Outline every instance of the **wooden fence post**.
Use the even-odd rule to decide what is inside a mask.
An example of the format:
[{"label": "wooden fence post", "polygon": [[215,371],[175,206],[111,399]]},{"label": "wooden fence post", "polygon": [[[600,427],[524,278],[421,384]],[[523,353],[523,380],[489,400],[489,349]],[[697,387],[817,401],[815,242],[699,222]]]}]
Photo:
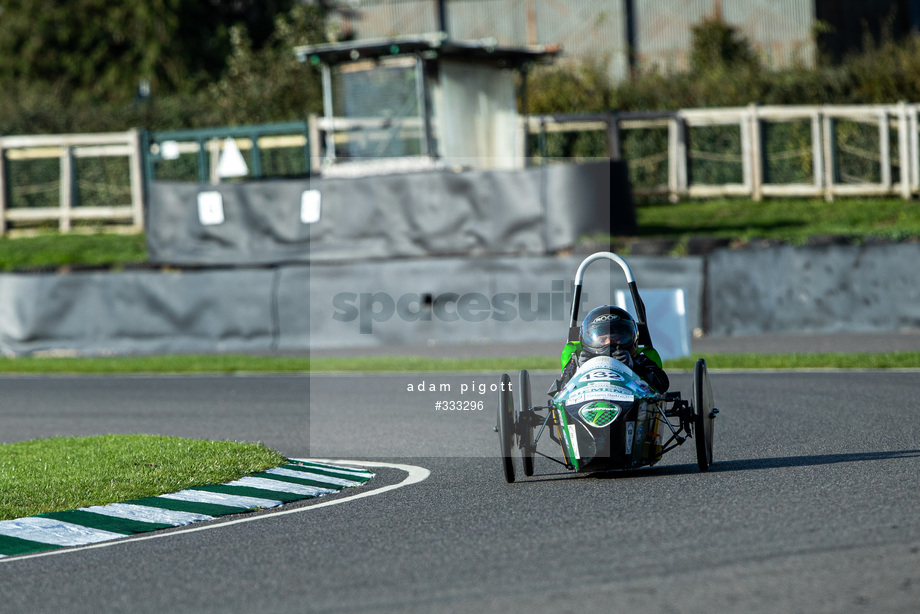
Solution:
[{"label": "wooden fence post", "polygon": [[144,154],[142,147],[141,131],[136,128],[129,131],[128,138],[130,145],[130,153],[129,157],[131,198],[133,225],[134,230],[143,232],[145,225],[144,213],[145,209],[144,199],[146,192],[144,188],[145,184],[143,166]]},{"label": "wooden fence post", "polygon": [[59,218],[59,229],[61,233],[66,233],[70,231],[72,223],[71,217],[71,213],[73,202],[73,156],[72,147],[68,146],[61,146],[60,165],[59,206],[60,209]]},{"label": "wooden fence post", "polygon": [[6,171],[6,156],[4,147],[0,143],[0,236],[6,235],[6,221],[7,199],[8,189]]},{"label": "wooden fence post", "polygon": [[756,103],[749,104],[749,124],[751,135],[751,177],[752,199],[755,201],[761,201],[763,197],[763,172],[762,131]]},{"label": "wooden fence post", "polygon": [[819,110],[812,113],[811,122],[812,152],[813,160],[812,160],[814,184],[816,190],[821,191],[824,187],[825,178],[824,171],[825,173],[822,139],[822,114]]},{"label": "wooden fence post", "polygon": [[824,155],[824,170],[825,188],[824,195],[827,202],[834,201],[835,167],[835,143],[834,123],[833,118],[824,112],[822,124],[822,132]]},{"label": "wooden fence post", "polygon": [[310,114],[307,121],[308,131],[308,150],[307,169],[309,174],[318,173],[322,166],[321,152],[320,133],[316,114]]},{"label": "wooden fence post", "polygon": [[749,120],[747,114],[741,112],[739,122],[739,128],[741,148],[742,180],[743,186],[747,194],[753,195],[752,164],[753,158],[751,136],[751,131],[749,128]]},{"label": "wooden fence post", "polygon": [[670,118],[668,126],[669,130],[669,196],[672,201],[676,201],[688,191],[687,132],[685,119],[676,113]]},{"label": "wooden fence post", "polygon": [[908,168],[910,179],[911,190],[920,190],[920,135],[918,133],[918,106],[917,104],[911,105],[909,113],[909,161]]},{"label": "wooden fence post", "polygon": [[905,101],[900,101],[898,105],[898,122],[899,176],[901,191],[901,197],[906,200],[911,199],[911,183],[910,179],[912,166],[911,161],[909,137],[908,133],[909,127],[907,108]]},{"label": "wooden fence post", "polygon": [[332,78],[331,69],[328,64],[324,63],[321,66],[321,70],[324,116],[326,120],[325,129],[325,159],[331,162],[336,159],[333,111],[332,88]]},{"label": "wooden fence post", "polygon": [[879,115],[878,124],[880,145],[879,150],[880,176],[880,182],[886,191],[891,191],[893,186],[891,168],[890,129],[887,110],[881,109],[878,114]]},{"label": "wooden fence post", "polygon": [[678,133],[678,150],[680,156],[678,160],[678,187],[682,196],[688,194],[690,181],[689,174],[688,124],[686,118],[680,116],[677,123]]},{"label": "wooden fence post", "polygon": [[221,179],[218,174],[218,170],[221,151],[221,141],[216,138],[212,138],[207,141],[207,146],[209,165],[209,182],[213,185],[217,185]]}]

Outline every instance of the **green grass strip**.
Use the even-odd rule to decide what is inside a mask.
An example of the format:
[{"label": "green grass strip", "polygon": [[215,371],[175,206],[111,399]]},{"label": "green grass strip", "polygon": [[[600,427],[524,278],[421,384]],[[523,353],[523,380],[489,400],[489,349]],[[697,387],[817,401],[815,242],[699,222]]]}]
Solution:
[{"label": "green grass strip", "polygon": [[[548,356],[461,359],[437,358],[422,356],[385,356],[340,358],[279,357],[239,355],[168,355],[164,356],[79,358],[0,358],[0,373],[21,374],[74,374],[209,373],[213,374],[246,373],[414,372],[512,372],[522,370],[558,370],[558,357]],[[920,352],[892,352],[873,354],[828,353],[802,354],[696,354],[692,357],[666,361],[665,369],[689,369],[698,358],[705,358],[709,367],[716,369],[920,369]]]},{"label": "green grass strip", "polygon": [[843,353],[799,354],[757,354],[753,353],[693,355],[693,357],[669,360],[664,365],[666,369],[692,369],[698,357],[705,358],[709,369],[755,369],[759,370],[782,369],[798,370],[807,369],[920,369],[920,352],[892,352],[890,353],[867,353],[863,354]]},{"label": "green grass strip", "polygon": [[[674,253],[680,253],[690,238],[702,236],[727,238],[738,244],[761,238],[804,245],[811,237],[833,235],[859,242],[871,239],[902,241],[920,237],[920,209],[915,203],[897,198],[857,198],[839,198],[830,204],[819,198],[775,198],[756,202],[745,198],[731,198],[704,200],[691,199],[675,203],[640,203],[635,210],[640,238],[671,238],[679,241]],[[145,236],[98,233],[89,235],[50,232],[35,237],[0,238],[0,271],[28,270],[82,266],[105,267],[116,270],[132,264],[145,263],[148,259]]]},{"label": "green grass strip", "polygon": [[920,209],[910,202],[891,198],[842,198],[830,203],[817,199],[778,198],[754,202],[748,199],[687,200],[672,204],[644,205],[637,207],[636,214],[640,236],[677,238],[687,240],[698,235],[727,238],[739,243],[755,239],[777,240],[796,245],[805,244],[811,237],[822,236],[846,237],[857,243],[872,238],[899,241],[920,236]]},{"label": "green grass strip", "polygon": [[122,268],[128,264],[145,263],[148,259],[145,235],[141,234],[128,235],[100,233],[92,234],[63,234],[52,232],[32,237],[11,238],[7,237],[0,238],[0,271],[28,270],[72,266],[84,266]]},{"label": "green grass strip", "polygon": [[311,370],[311,360],[307,357],[281,357],[238,355],[183,355],[88,357],[32,357],[0,358],[0,373],[37,374],[102,374],[169,373],[228,373],[251,372],[303,372]]},{"label": "green grass strip", "polygon": [[225,483],[253,473],[285,464],[286,458],[260,444],[186,439],[154,435],[102,435],[89,437],[64,437],[0,444],[0,520],[4,520],[126,501],[178,491],[197,485]]},{"label": "green grass strip", "polygon": [[239,355],[165,355],[161,356],[137,356],[56,358],[33,357],[0,358],[0,373],[35,374],[103,374],[168,373],[240,373],[355,372],[497,371],[517,367],[535,369],[549,369],[558,365],[558,358],[548,357],[456,359],[419,356],[386,356],[339,358],[282,357]]}]

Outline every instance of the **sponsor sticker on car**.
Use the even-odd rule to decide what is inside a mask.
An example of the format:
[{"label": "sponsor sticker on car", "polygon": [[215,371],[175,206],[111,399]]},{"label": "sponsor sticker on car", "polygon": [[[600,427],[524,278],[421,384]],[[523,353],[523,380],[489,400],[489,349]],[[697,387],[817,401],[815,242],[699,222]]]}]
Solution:
[{"label": "sponsor sticker on car", "polygon": [[569,395],[567,401],[571,404],[579,404],[587,401],[602,400],[629,402],[634,401],[634,396],[632,392],[620,386],[600,384],[593,384],[577,390],[576,390]]}]

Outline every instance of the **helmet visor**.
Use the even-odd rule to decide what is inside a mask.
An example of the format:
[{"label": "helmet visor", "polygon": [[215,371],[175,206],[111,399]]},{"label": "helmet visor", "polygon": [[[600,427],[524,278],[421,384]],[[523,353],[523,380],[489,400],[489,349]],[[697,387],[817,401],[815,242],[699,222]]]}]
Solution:
[{"label": "helmet visor", "polygon": [[582,341],[587,350],[597,353],[608,348],[615,350],[621,347],[631,348],[635,345],[638,335],[637,327],[634,321],[617,318],[606,318],[602,316],[589,325],[584,332]]}]

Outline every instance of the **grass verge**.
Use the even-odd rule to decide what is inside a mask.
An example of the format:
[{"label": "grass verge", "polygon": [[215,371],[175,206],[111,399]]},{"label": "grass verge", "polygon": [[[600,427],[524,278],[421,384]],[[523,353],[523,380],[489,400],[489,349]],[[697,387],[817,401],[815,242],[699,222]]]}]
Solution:
[{"label": "grass verge", "polygon": [[851,353],[789,354],[718,354],[702,355],[668,361],[665,368],[692,370],[697,358],[705,358],[709,369],[749,369],[756,370],[789,369],[793,370],[808,369],[849,369],[853,370],[874,369],[920,369],[920,352],[891,352],[889,353],[871,353],[855,355]]},{"label": "grass verge", "polygon": [[[166,355],[87,358],[38,358],[34,357],[0,358],[0,373],[21,374],[75,374],[210,373],[217,374],[242,373],[403,372],[508,372],[522,370],[559,370],[558,358],[549,356],[465,359],[432,358],[423,356],[389,357],[385,356],[336,358],[285,357],[234,355]],[[901,369],[920,368],[920,352],[893,352],[887,353],[853,355],[848,353],[784,354],[707,354],[666,361],[665,369],[690,370],[698,357],[706,358],[709,369]]]},{"label": "grass verge", "polygon": [[116,268],[131,264],[145,263],[148,258],[144,234],[125,235],[113,234],[67,234],[49,233],[32,237],[10,238],[0,238],[0,271],[32,270],[75,266]]},{"label": "grass verge", "polygon": [[867,199],[866,198],[837,199],[832,204],[818,199],[769,199],[759,202],[743,199],[721,199],[638,206],[636,213],[640,236],[682,239],[700,235],[730,239],[738,243],[759,239],[775,240],[797,245],[805,244],[811,237],[830,236],[845,237],[857,243],[871,238],[898,241],[920,237],[920,208],[913,202],[890,198]]},{"label": "grass verge", "polygon": [[102,435],[104,436],[55,438],[0,444],[0,521],[48,512],[68,510],[91,505],[99,505],[174,492],[191,486],[224,483],[252,473],[283,464],[285,457],[260,444],[220,441],[209,441],[150,435]]},{"label": "grass verge", "polygon": [[[844,198],[828,203],[820,199],[768,199],[758,202],[739,199],[688,200],[677,203],[647,203],[638,205],[636,213],[640,238],[666,238],[678,240],[677,253],[681,243],[695,236],[726,238],[740,244],[756,239],[774,240],[800,245],[817,236],[845,237],[857,243],[872,238],[896,241],[920,238],[920,209],[915,202],[892,198]],[[32,237],[0,238],[0,271],[30,270],[69,267],[104,267],[116,269],[127,265],[145,263],[148,257],[144,235],[90,234],[60,234],[52,232]]]}]

